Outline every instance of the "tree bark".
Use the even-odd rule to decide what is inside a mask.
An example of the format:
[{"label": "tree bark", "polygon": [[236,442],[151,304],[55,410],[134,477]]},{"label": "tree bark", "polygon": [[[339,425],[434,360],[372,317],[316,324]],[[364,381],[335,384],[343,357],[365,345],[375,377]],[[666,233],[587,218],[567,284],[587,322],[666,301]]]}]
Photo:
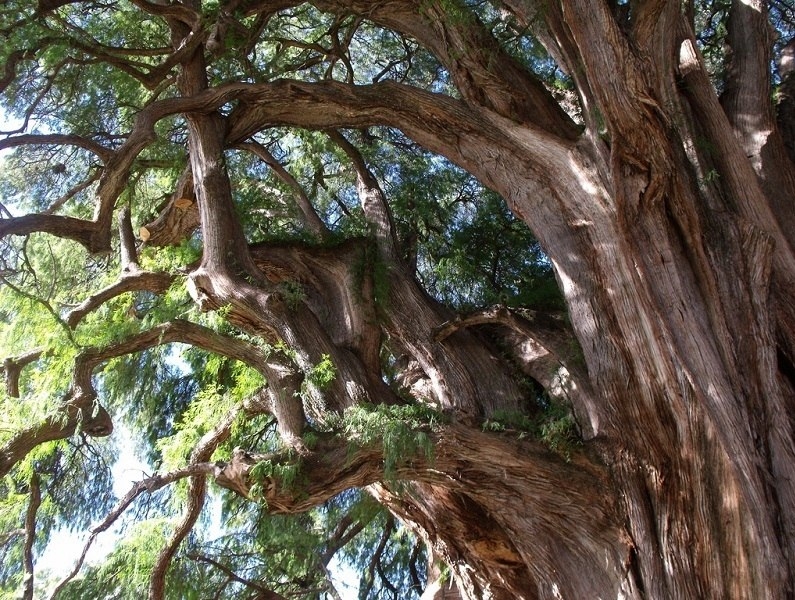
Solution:
[{"label": "tree bark", "polygon": [[[192,476],[211,475],[221,485],[250,498],[252,467],[261,460],[300,460],[307,484],[296,492],[273,480],[258,482],[273,513],[305,511],[351,486],[365,487],[448,563],[462,598],[786,598],[795,595],[795,249],[795,170],[792,159],[792,129],[781,126],[769,101],[770,34],[764,1],[733,0],[726,41],[731,51],[725,91],[719,99],[698,49],[690,18],[675,1],[655,0],[622,4],[600,0],[507,0],[501,4],[536,34],[575,84],[581,125],[563,111],[540,80],[503,50],[479,18],[455,18],[455,3],[315,0],[317,9],[365,17],[415,39],[436,56],[459,91],[456,98],[394,82],[364,84],[264,79],[211,86],[208,72],[214,49],[197,0],[173,4],[133,0],[134,5],[167,21],[175,51],[164,65],[179,65],[178,97],[153,101],[142,109],[124,144],[114,151],[73,136],[58,139],[94,152],[104,164],[93,221],[52,215],[29,215],[0,221],[0,236],[45,232],[77,241],[93,252],[108,251],[111,217],[137,155],[155,139],[155,124],[166,115],[185,115],[189,164],[162,214],[143,229],[150,245],[174,244],[199,226],[204,254],[188,275],[190,293],[201,310],[224,308],[230,322],[264,343],[291,351],[269,355],[249,344],[176,320],[104,349],[87,349],[76,359],[73,385],[60,414],[13,437],[0,451],[0,476],[6,473],[37,444],[71,435],[82,422],[97,436],[109,433],[110,415],[94,409],[93,370],[105,360],[167,341],[182,341],[253,364],[269,382],[262,399],[292,454],[264,457],[237,448],[228,464],[208,465],[211,440],[193,456]],[[386,193],[344,127],[390,126],[472,174],[503,197],[514,214],[531,229],[551,260],[569,311],[565,319],[522,314],[499,308],[460,318],[423,291],[403,253]],[[336,243],[294,178],[252,137],[275,125],[326,130],[352,166],[368,237]],[[401,404],[407,400],[385,382],[381,351],[389,352],[413,401],[438,407],[452,421],[431,434],[434,455],[406,457],[390,481],[384,474],[384,449],[323,435],[317,448],[307,448],[302,436],[309,425],[323,429],[356,404]],[[248,244],[238,215],[225,152],[232,148],[251,150],[294,190],[301,221],[318,242]],[[566,460],[538,444],[483,432],[480,425],[501,412],[533,414],[539,410],[517,380],[526,373],[573,412],[585,445]],[[127,219],[120,234],[126,271],[119,282],[89,298],[67,317],[70,327],[107,299],[132,288],[162,291],[171,279],[138,271]],[[168,563],[200,511],[205,482],[193,479],[191,505],[152,577],[152,597],[163,596]],[[255,16],[298,2],[232,2],[242,15]],[[782,66],[783,118],[791,108],[793,74]],[[21,362],[6,362],[10,391],[15,392]],[[331,364],[334,375],[322,384],[312,377],[319,365]],[[4,145],[41,142],[19,137]]]}]

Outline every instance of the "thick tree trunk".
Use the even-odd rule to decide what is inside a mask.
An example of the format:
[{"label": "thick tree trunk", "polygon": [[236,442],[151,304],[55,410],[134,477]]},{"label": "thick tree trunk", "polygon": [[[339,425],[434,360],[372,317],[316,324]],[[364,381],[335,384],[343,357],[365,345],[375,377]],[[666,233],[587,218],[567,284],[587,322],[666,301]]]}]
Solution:
[{"label": "thick tree trunk", "polygon": [[[521,406],[520,393],[487,345],[463,330],[439,344],[432,336],[451,316],[423,294],[398,259],[386,199],[356,151],[339,134],[333,135],[357,168],[362,206],[388,274],[389,300],[379,307],[358,296],[362,283],[340,257],[360,251],[350,246],[325,256],[319,249],[262,247],[253,255],[241,244],[222,156],[226,136],[238,144],[264,121],[327,127],[368,122],[352,105],[377,106],[378,120],[398,125],[416,140],[454,160],[504,196],[515,213],[534,230],[554,264],[588,370],[571,402],[584,437],[607,469],[594,482],[558,495],[544,478],[527,480],[533,459],[511,458],[511,451],[480,439],[473,448],[464,434],[454,441],[459,462],[442,481],[416,481],[407,495],[376,484],[372,493],[427,541],[450,564],[462,595],[471,598],[645,597],[650,598],[781,598],[793,594],[793,474],[792,383],[779,373],[777,354],[791,365],[793,320],[785,303],[795,271],[790,240],[784,233],[792,213],[770,188],[763,149],[748,146],[755,132],[735,121],[739,139],[707,83],[689,35],[667,36],[664,51],[651,46],[666,30],[685,31],[676,6],[638,14],[634,33],[670,70],[648,72],[605,6],[570,0],[552,12],[550,31],[579,77],[583,103],[597,105],[608,130],[604,141],[590,115],[582,139],[547,136],[498,92],[484,101],[491,111],[470,110],[466,103],[415,94],[404,104],[398,87],[386,101],[380,88],[361,88],[344,102],[342,86],[289,83],[253,88],[225,131],[217,115],[191,115],[191,161],[205,244],[203,263],[191,278],[213,307],[231,303],[233,319],[253,333],[287,341],[296,351],[296,367],[306,373],[327,353],[341,374],[330,389],[304,408],[316,419],[363,399],[398,401],[378,380],[376,349],[383,333],[418,366],[429,400],[456,414],[477,418]],[[300,408],[273,407],[286,437],[300,435]],[[290,310],[280,299],[279,282],[298,281],[306,298]],[[588,486],[616,490],[613,501],[576,497]],[[691,141],[703,135],[719,150],[715,156],[699,156]],[[677,91],[676,73],[689,87],[684,99]],[[459,78],[478,66],[461,61]],[[446,33],[465,39],[472,33],[454,28]],[[296,96],[303,105],[287,107],[282,101]],[[774,186],[790,186],[790,178],[782,175]],[[783,151],[775,152],[774,164],[784,165]],[[721,180],[705,176],[713,168]],[[511,7],[522,16],[522,2]]]},{"label": "thick tree trunk", "polygon": [[[409,497],[376,490],[377,496],[448,559],[465,597],[524,598],[590,597],[596,588],[605,597],[692,598],[777,598],[792,595],[790,503],[793,462],[790,384],[778,378],[775,339],[788,332],[787,311],[776,311],[774,280],[790,281],[791,255],[762,190],[727,173],[730,194],[751,193],[754,199],[727,206],[719,191],[707,189],[694,177],[692,163],[680,147],[694,129],[673,130],[654,99],[634,92],[624,99],[634,112],[634,122],[617,108],[609,151],[596,135],[577,144],[548,140],[543,145],[530,139],[522,125],[491,115],[487,123],[501,138],[473,126],[472,135],[457,138],[455,147],[442,143],[428,126],[404,122],[405,131],[478,175],[498,191],[535,232],[554,263],[587,367],[589,388],[598,392],[575,397],[573,408],[585,437],[608,467],[610,487],[617,490],[624,527],[613,529],[607,559],[594,559],[596,549],[580,555],[546,530],[528,537],[532,516],[515,506],[536,492],[529,487],[492,494],[506,485],[504,459],[488,460],[460,491],[432,484],[417,484]],[[455,386],[443,386],[445,361],[458,361],[466,378],[504,377],[460,343],[443,352],[423,337],[446,318],[394,271],[390,280],[394,303],[386,312],[386,328],[421,366],[443,407],[466,410],[467,404],[444,403],[447,392],[470,393],[482,416],[491,410],[476,387],[457,380]],[[581,541],[593,515],[575,515],[573,501],[563,511],[572,522],[566,534]],[[598,95],[601,83],[593,76],[590,83]],[[593,72],[610,71],[597,60]],[[333,110],[317,119],[335,119]],[[471,360],[480,370],[464,366]]]}]

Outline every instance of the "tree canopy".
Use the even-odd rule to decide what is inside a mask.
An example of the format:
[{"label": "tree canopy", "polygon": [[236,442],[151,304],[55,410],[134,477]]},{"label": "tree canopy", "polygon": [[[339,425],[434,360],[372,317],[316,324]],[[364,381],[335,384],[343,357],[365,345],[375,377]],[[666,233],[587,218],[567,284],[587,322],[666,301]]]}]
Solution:
[{"label": "tree canopy", "polygon": [[[552,1],[360,0],[7,0],[0,8],[0,106],[7,121],[0,138],[0,346],[5,374],[0,431],[0,588],[6,598],[341,598],[334,572],[355,572],[358,598],[431,598],[455,591],[468,598],[745,598],[795,594],[795,451],[795,286],[795,10],[786,0],[558,0]],[[39,559],[50,540],[64,530],[82,533],[88,547],[103,536],[117,540],[104,558],[88,562],[76,551],[72,573],[55,577]],[[113,462],[131,447],[152,469],[118,496],[114,491]]]}]

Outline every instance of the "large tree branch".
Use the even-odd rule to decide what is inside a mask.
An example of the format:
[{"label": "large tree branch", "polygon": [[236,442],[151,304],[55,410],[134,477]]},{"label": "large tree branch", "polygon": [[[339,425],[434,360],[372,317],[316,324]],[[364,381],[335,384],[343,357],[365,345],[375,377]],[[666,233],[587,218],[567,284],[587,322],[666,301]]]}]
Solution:
[{"label": "large tree branch", "polygon": [[18,398],[20,394],[19,385],[19,379],[22,369],[29,364],[39,359],[44,351],[39,349],[27,352],[20,356],[4,358],[3,364],[6,380],[6,391],[9,396]]},{"label": "large tree branch", "polygon": [[434,339],[442,341],[460,329],[482,325],[498,325],[507,329],[504,335],[504,343],[522,370],[542,385],[550,397],[570,404],[580,421],[585,422],[587,412],[586,405],[595,401],[595,395],[582,359],[582,354],[573,331],[564,321],[563,315],[527,310],[512,310],[502,306],[495,306],[467,315],[461,315],[440,325],[434,332]]},{"label": "large tree branch", "polygon": [[[577,127],[536,77],[505,51],[474,13],[456,3],[435,0],[423,1],[374,3],[357,0],[315,0],[313,4],[330,12],[350,11],[417,40],[434,54],[451,74],[457,87],[465,101],[494,111],[506,118],[532,124],[563,138],[573,140],[578,136]],[[469,13],[462,16],[461,9]]]},{"label": "large tree branch", "polygon": [[[547,559],[552,555],[562,558],[561,569],[574,573],[586,569],[598,579],[587,583],[608,589],[611,572],[625,569],[626,540],[607,490],[607,478],[600,468],[576,456],[568,464],[550,454],[538,442],[517,442],[456,425],[444,425],[440,431],[427,434],[434,447],[432,459],[420,452],[404,458],[394,469],[390,481],[405,481],[418,488],[417,496],[403,492],[399,495],[389,493],[390,484],[370,485],[383,480],[384,449],[370,445],[353,451],[347,441],[322,438],[312,454],[301,458],[298,480],[307,483],[289,488],[272,476],[255,480],[270,511],[277,513],[292,513],[308,510],[347,488],[367,486],[391,510],[417,526],[451,564],[467,563],[477,578],[478,566],[466,562],[466,557],[482,556],[485,547],[489,569],[496,569],[531,597],[541,585],[551,585],[552,574],[522,566]],[[216,482],[245,495],[251,490],[250,469],[262,460],[277,462],[291,459],[285,456],[254,456],[237,450],[229,464],[218,471]],[[589,591],[573,580],[573,597],[585,597]],[[601,565],[597,575],[593,560]]]},{"label": "large tree branch", "polygon": [[17,217],[0,219],[0,239],[9,235],[27,235],[37,232],[47,233],[54,236],[73,240],[81,244],[89,250],[98,252],[107,250],[106,236],[102,235],[101,226],[96,222],[65,216],[42,214],[30,214]]},{"label": "large tree branch", "polygon": [[[728,65],[725,88],[719,100],[746,156],[751,163],[774,213],[784,231],[795,231],[795,213],[792,209],[792,199],[795,194],[795,164],[789,154],[782,133],[778,127],[774,105],[771,101],[771,83],[770,66],[773,41],[776,33],[768,18],[768,3],[762,0],[733,0],[727,25]],[[786,98],[786,78],[784,78],[783,93],[782,98]],[[791,247],[795,250],[795,244],[789,235]]]},{"label": "large tree branch", "polygon": [[[354,127],[381,124],[397,127],[433,151],[441,153],[476,174],[483,182],[499,191],[506,179],[501,176],[508,170],[515,179],[517,165],[510,164],[509,158],[519,143],[526,154],[537,159],[539,165],[528,176],[548,177],[561,158],[566,159],[571,146],[540,130],[523,126],[520,138],[510,136],[511,121],[502,121],[498,115],[478,110],[452,98],[389,82],[366,86],[355,86],[333,82],[311,83],[284,80],[263,84],[233,83],[201,91],[189,97],[165,99],[153,102],[138,113],[133,129],[122,146],[108,160],[97,191],[97,205],[93,221],[49,215],[29,215],[0,221],[0,237],[8,235],[25,235],[37,231],[76,240],[93,253],[109,250],[112,212],[119,195],[127,184],[131,168],[140,152],[155,139],[154,125],[161,119],[174,114],[211,113],[226,103],[238,103],[229,118],[228,145],[239,144],[261,129],[274,124],[287,124],[310,128]],[[506,151],[497,157],[496,148],[502,148]]]},{"label": "large tree branch", "polygon": [[[540,442],[508,440],[467,427],[452,424],[441,426],[438,431],[425,433],[434,446],[430,457],[419,448],[414,456],[402,456],[389,480],[420,481],[449,488],[463,493],[472,492],[466,486],[490,469],[496,469],[509,480],[515,478],[530,485],[539,495],[529,500],[528,509],[532,511],[550,503],[581,505],[577,510],[584,517],[592,500],[596,520],[604,519],[609,511],[599,490],[602,474],[599,468],[575,456],[569,464],[548,451]],[[299,458],[293,453],[258,455],[236,448],[230,461],[219,468],[216,479],[220,485],[249,498],[253,483],[259,483],[262,495],[270,510],[278,515],[304,512],[347,489],[365,487],[384,479],[384,448],[376,445],[356,446],[356,435],[349,441],[330,436],[322,436],[311,452]],[[282,464],[300,460],[299,479],[307,483],[298,487],[288,487],[276,478],[252,479],[249,471],[263,460]],[[516,443],[523,451],[516,453]],[[499,476],[495,471],[488,479]]]},{"label": "large tree branch", "polygon": [[322,129],[384,125],[396,127],[427,148],[446,157],[472,173],[488,186],[500,192],[510,202],[517,189],[505,183],[520,180],[526,195],[538,194],[548,196],[552,180],[559,181],[563,172],[573,169],[573,145],[532,126],[517,127],[515,123],[490,112],[474,108],[459,100],[393,82],[356,86],[332,82],[309,83],[287,80],[280,80],[266,84],[236,84],[220,94],[237,96],[240,104],[230,113],[228,138],[233,145],[266,127],[280,124]]},{"label": "large tree branch", "polygon": [[89,401],[87,406],[71,401],[66,401],[59,409],[56,414],[44,419],[41,423],[17,433],[0,449],[0,478],[8,473],[14,465],[25,457],[34,448],[44,443],[57,440],[66,439],[77,431],[78,427],[87,434],[95,437],[108,436],[112,430],[112,422],[107,412],[100,406],[93,407]]},{"label": "large tree branch", "polygon": [[42,145],[51,146],[56,145],[63,146],[68,145],[80,147],[94,154],[98,157],[105,163],[114,155],[112,150],[88,138],[76,135],[68,134],[25,134],[10,137],[0,140],[0,150],[8,149],[21,146],[36,145]]}]

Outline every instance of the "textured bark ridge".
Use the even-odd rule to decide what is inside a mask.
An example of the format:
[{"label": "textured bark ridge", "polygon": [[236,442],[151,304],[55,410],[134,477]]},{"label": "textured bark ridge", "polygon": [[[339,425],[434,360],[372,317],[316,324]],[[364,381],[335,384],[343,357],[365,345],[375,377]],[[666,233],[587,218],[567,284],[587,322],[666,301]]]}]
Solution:
[{"label": "textured bark ridge", "polygon": [[[312,451],[300,458],[300,476],[310,483],[298,490],[285,487],[278,479],[252,480],[250,472],[260,462],[280,462],[297,458],[255,455],[239,450],[228,464],[216,466],[215,479],[221,485],[247,497],[256,481],[262,498],[275,513],[303,511],[350,487],[369,487],[370,492],[427,540],[436,556],[445,560],[451,567],[465,596],[502,598],[551,596],[583,597],[595,594],[615,598],[633,588],[627,570],[630,558],[616,507],[607,492],[608,478],[605,470],[583,461],[567,462],[537,443],[517,442],[515,436],[491,434],[456,425],[445,425],[430,435],[434,442],[431,457],[421,454],[403,457],[390,476],[392,483],[383,483],[383,449],[371,446],[354,449],[334,438],[322,439]],[[541,567],[554,557],[558,565],[556,574]],[[593,571],[593,562],[600,562],[600,569]],[[586,569],[592,578],[581,577]]]},{"label": "textured bark ridge", "polygon": [[[507,53],[478,18],[462,18],[446,0],[368,3],[355,0],[317,0],[318,10],[355,16],[406,35],[431,52],[459,91],[455,98],[396,82],[257,80],[212,83],[213,61],[223,48],[221,18],[208,26],[198,2],[133,4],[170,26],[179,95],[151,100],[118,150],[90,147],[104,162],[94,221],[42,214],[0,220],[0,237],[43,232],[77,241],[94,253],[110,248],[112,216],[137,155],[154,142],[157,121],[177,114],[187,122],[187,165],[159,215],[139,228],[139,238],[152,248],[178,244],[199,231],[203,255],[186,273],[192,298],[203,311],[218,310],[248,338],[233,338],[181,320],[155,326],[120,343],[85,350],[75,359],[74,380],[57,416],[19,433],[0,449],[0,477],[11,470],[35,445],[82,431],[95,436],[111,434],[112,421],[91,383],[94,369],[115,357],[172,342],[188,343],[247,363],[268,382],[239,414],[272,414],[287,451],[264,456],[254,448],[239,448],[229,462],[209,463],[213,451],[229,434],[230,414],[197,447],[185,471],[154,483],[191,476],[190,502],[151,579],[150,598],[163,598],[168,565],[201,511],[206,477],[248,499],[265,501],[273,512],[302,512],[353,486],[366,489],[428,544],[432,556],[447,564],[461,598],[549,598],[704,599],[791,598],[795,592],[795,227],[791,64],[783,64],[779,113],[769,103],[770,38],[765,2],[733,2],[726,43],[732,51],[724,95],[715,94],[688,17],[677,2],[614,3],[579,0],[501,2],[501,9],[540,40],[576,88],[578,113],[571,118],[541,82]],[[513,213],[531,229],[552,261],[568,314],[496,307],[458,316],[423,290],[416,276],[409,245],[397,232],[388,198],[351,129],[389,126],[466,170],[503,197]],[[354,173],[366,235],[337,241],[295,179],[254,136],[277,125],[323,130]],[[297,217],[307,235],[299,241],[248,244],[226,158],[232,150],[249,153],[273,168],[295,200]],[[446,417],[444,424],[424,430],[431,452],[402,457],[392,473],[384,473],[385,448],[342,436],[338,421],[351,406],[427,405]],[[527,375],[570,412],[578,442],[564,452],[514,433],[488,433],[484,424],[507,414],[540,415],[521,380]],[[131,290],[164,293],[174,276],[139,269],[129,216],[123,213],[120,228],[125,268],[117,284],[88,299],[65,320],[70,328],[107,299]],[[298,2],[230,2],[224,18],[262,18]],[[295,464],[304,482],[295,488],[255,474],[257,464]],[[9,394],[18,393],[19,370],[42,357],[38,350],[5,362]],[[321,383],[310,375],[324,360],[333,363],[334,377]],[[427,592],[441,598],[449,587],[437,582]],[[387,384],[384,355],[396,373]],[[284,353],[263,351],[264,345],[290,348]]]}]

